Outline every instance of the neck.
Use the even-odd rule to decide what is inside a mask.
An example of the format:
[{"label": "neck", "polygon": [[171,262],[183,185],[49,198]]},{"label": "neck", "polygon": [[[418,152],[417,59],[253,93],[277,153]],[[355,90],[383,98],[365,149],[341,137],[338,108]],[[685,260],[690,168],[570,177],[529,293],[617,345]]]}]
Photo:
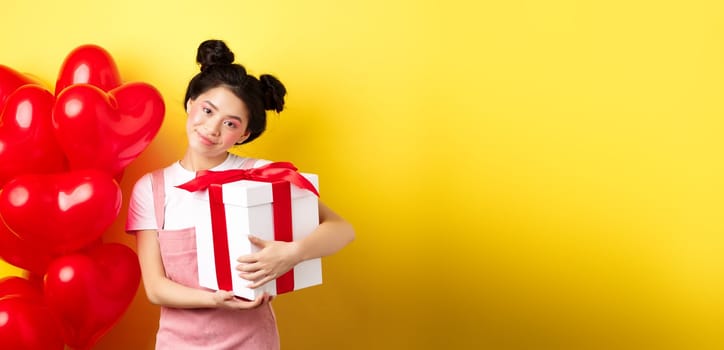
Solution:
[{"label": "neck", "polygon": [[228,158],[228,153],[224,153],[224,154],[217,157],[210,158],[208,157],[201,157],[197,155],[187,152],[184,157],[180,160],[180,164],[186,169],[194,172],[202,170],[207,170],[217,166],[224,162]]}]

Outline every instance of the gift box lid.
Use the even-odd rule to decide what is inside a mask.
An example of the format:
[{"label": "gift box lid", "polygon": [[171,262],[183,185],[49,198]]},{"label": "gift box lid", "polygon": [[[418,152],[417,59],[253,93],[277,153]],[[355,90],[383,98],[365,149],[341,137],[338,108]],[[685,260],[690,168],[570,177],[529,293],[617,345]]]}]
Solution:
[{"label": "gift box lid", "polygon": [[[244,180],[222,184],[223,194],[223,200],[224,204],[248,207],[256,206],[273,202],[272,184],[267,182]],[[303,197],[310,196],[315,196],[312,192],[298,187],[292,184],[291,189],[292,200]],[[309,173],[299,173],[309,180],[319,192],[318,175]],[[208,201],[208,190],[196,192],[197,199],[205,201]]]}]

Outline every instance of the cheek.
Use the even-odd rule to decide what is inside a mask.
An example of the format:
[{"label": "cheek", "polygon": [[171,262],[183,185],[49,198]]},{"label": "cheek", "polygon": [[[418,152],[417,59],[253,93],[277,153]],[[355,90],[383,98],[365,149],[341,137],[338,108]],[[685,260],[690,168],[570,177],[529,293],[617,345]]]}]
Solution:
[{"label": "cheek", "polygon": [[194,109],[193,109],[188,113],[187,122],[190,125],[194,125],[198,124],[202,122],[203,116]]},{"label": "cheek", "polygon": [[186,127],[187,131],[192,131],[195,124],[193,117],[190,114],[187,118]]},{"label": "cheek", "polygon": [[226,144],[234,144],[239,141],[239,140],[241,137],[241,133],[235,132],[231,133],[228,133],[222,136],[224,140],[223,142]]},{"label": "cheek", "polygon": [[195,129],[200,125],[200,121],[201,119],[198,114],[195,114],[191,113],[187,116],[186,125],[186,132],[188,137],[189,137],[193,134]]}]

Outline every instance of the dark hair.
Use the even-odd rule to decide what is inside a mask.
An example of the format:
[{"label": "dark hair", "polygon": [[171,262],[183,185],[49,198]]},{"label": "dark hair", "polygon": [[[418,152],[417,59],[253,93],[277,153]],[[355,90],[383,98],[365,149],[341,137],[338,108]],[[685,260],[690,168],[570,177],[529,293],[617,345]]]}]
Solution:
[{"label": "dark hair", "polygon": [[223,86],[229,89],[246,104],[249,114],[248,128],[251,135],[241,143],[247,143],[255,139],[263,133],[266,128],[266,110],[281,112],[284,106],[284,97],[286,93],[286,89],[282,83],[272,75],[264,74],[260,75],[259,79],[249,74],[243,66],[234,62],[234,55],[222,40],[206,40],[199,45],[196,59],[200,66],[200,72],[191,79],[187,88],[184,100],[184,106],[191,99],[195,99],[200,95],[213,88]]}]

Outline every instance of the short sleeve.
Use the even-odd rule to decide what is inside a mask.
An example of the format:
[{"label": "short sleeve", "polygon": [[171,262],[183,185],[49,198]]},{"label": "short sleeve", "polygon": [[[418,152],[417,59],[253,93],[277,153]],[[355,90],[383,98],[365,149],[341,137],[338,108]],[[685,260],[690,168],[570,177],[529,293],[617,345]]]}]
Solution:
[{"label": "short sleeve", "polygon": [[264,159],[256,159],[254,163],[253,164],[252,168],[258,168],[269,164],[273,162],[272,161]]},{"label": "short sleeve", "polygon": [[154,202],[151,179],[151,174],[149,173],[140,178],[135,184],[129,202],[127,219],[126,224],[126,232],[131,233],[141,230],[156,230],[158,225],[155,217]]}]

